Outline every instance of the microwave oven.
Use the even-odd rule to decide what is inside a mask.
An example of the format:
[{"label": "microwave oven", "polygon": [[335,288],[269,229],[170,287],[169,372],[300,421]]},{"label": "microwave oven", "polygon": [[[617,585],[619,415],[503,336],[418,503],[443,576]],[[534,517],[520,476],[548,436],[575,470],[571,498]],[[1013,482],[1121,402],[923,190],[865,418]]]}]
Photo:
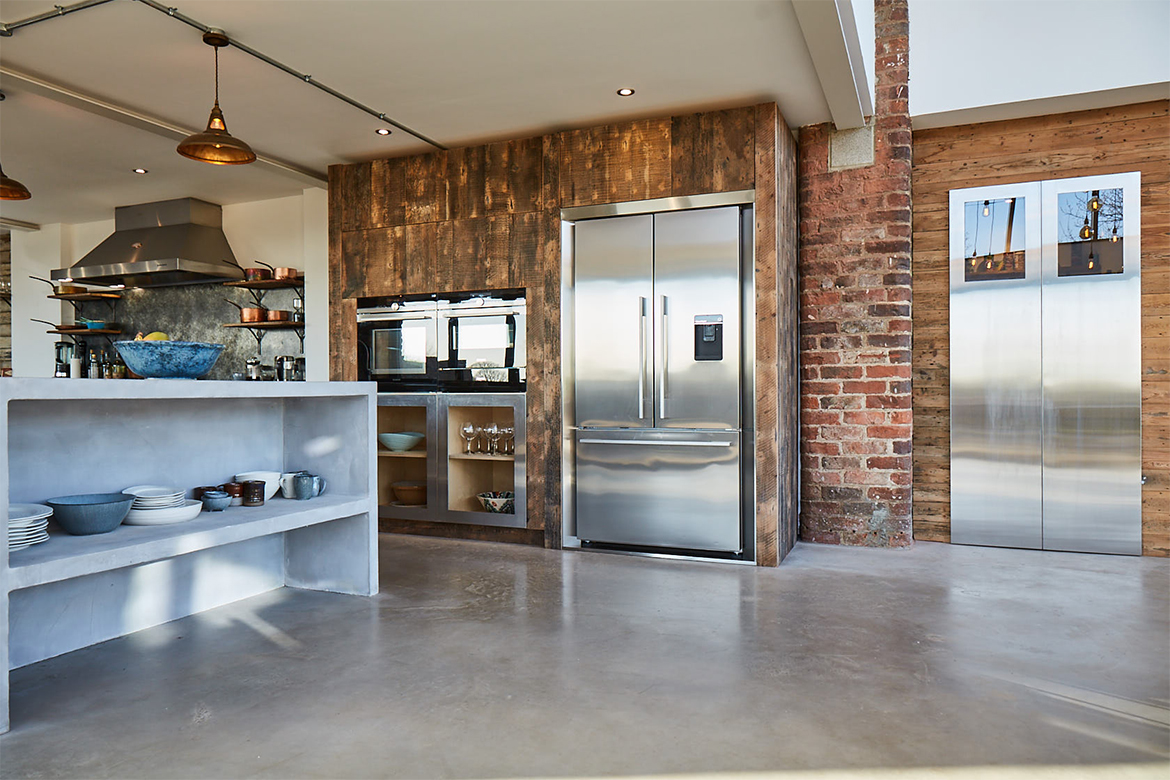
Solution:
[{"label": "microwave oven", "polygon": [[393,297],[358,299],[358,379],[377,382],[380,392],[422,390],[523,392],[526,378],[526,303],[522,291],[494,291],[415,299]]}]

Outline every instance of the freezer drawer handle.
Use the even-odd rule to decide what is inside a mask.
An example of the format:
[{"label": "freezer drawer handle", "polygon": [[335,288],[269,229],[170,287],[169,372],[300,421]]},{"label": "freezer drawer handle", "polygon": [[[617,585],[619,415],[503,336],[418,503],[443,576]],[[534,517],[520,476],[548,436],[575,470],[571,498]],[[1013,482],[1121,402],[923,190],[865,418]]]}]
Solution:
[{"label": "freezer drawer handle", "polygon": [[598,439],[579,439],[578,444],[605,444],[628,445],[657,446],[713,447],[727,448],[733,446],[733,442],[681,441],[624,440]]}]

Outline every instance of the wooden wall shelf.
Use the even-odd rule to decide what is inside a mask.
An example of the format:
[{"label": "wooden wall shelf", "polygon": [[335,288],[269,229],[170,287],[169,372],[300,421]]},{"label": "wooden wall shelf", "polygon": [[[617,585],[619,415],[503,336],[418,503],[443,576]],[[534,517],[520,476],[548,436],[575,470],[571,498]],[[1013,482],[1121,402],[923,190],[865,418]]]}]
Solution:
[{"label": "wooden wall shelf", "polygon": [[305,284],[303,277],[299,277],[293,280],[278,279],[250,281],[243,280],[239,281],[225,282],[223,286],[256,290],[295,289],[303,288]]},{"label": "wooden wall shelf", "polygon": [[89,292],[85,293],[53,294],[46,296],[51,299],[78,302],[105,301],[113,301],[120,300],[122,296],[118,293],[94,292]]},{"label": "wooden wall shelf", "polygon": [[255,323],[226,323],[222,327],[231,328],[246,328],[252,330],[299,330],[304,328],[304,323],[300,322],[259,322]]}]

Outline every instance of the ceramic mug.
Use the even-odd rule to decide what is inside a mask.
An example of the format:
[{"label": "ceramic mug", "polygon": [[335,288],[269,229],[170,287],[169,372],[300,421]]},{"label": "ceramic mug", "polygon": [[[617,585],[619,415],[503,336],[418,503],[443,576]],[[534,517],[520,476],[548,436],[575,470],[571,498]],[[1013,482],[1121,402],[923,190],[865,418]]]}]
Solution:
[{"label": "ceramic mug", "polygon": [[306,473],[298,473],[293,477],[294,497],[297,500],[306,500],[311,499],[314,495],[314,476]]},{"label": "ceramic mug", "polygon": [[294,478],[299,474],[305,472],[286,472],[281,475],[280,480],[280,485],[282,496],[286,499],[294,499],[295,495]]}]

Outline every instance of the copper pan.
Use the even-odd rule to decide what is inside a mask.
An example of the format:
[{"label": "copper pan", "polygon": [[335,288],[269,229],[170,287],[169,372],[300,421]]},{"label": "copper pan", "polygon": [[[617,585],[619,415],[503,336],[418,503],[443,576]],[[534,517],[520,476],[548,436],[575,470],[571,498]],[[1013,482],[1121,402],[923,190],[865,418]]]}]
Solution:
[{"label": "copper pan", "polygon": [[225,299],[226,301],[240,310],[240,323],[254,323],[267,321],[267,316],[268,310],[262,307],[250,306],[243,306],[229,299]]},{"label": "copper pan", "polygon": [[291,320],[291,311],[285,310],[268,310],[266,317],[268,322],[287,322]]}]

